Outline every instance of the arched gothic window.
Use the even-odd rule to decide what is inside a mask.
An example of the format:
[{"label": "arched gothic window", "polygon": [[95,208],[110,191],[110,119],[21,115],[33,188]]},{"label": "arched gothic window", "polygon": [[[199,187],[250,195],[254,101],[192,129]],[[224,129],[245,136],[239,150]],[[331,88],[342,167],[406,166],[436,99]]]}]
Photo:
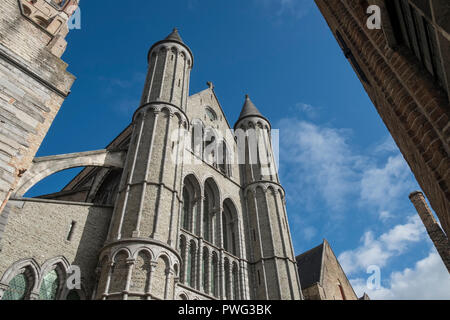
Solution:
[{"label": "arched gothic window", "polygon": [[183,209],[182,220],[181,224],[183,228],[184,229],[190,231],[190,222],[191,218],[190,213],[190,209],[191,201],[190,196],[188,191],[185,186],[185,188],[183,190]]},{"label": "arched gothic window", "polygon": [[203,146],[204,128],[203,123],[199,120],[194,120],[193,123],[192,127],[191,140],[191,149],[197,156],[202,157],[203,151]]},{"label": "arched gothic window", "polygon": [[199,222],[200,208],[199,204],[201,204],[200,198],[201,194],[200,185],[194,175],[189,175],[184,179],[183,194],[183,208],[180,219],[180,228],[199,235]]},{"label": "arched gothic window", "polygon": [[187,261],[186,258],[186,241],[183,235],[181,238],[180,236],[180,249],[182,261],[182,270],[180,275],[180,279],[181,283],[185,283],[186,279],[186,277],[185,272],[184,272]]},{"label": "arched gothic window", "polygon": [[191,241],[189,250],[188,254],[187,277],[187,283],[190,287],[195,288],[196,274],[196,254],[197,250],[196,249],[196,245],[194,241]]},{"label": "arched gothic window", "polygon": [[225,279],[225,296],[227,300],[231,300],[232,299],[231,292],[231,285],[230,272],[231,272],[230,268],[230,264],[228,259],[225,259],[224,265]]},{"label": "arched gothic window", "polygon": [[204,160],[209,163],[215,167],[217,167],[218,148],[217,143],[217,135],[213,129],[209,128],[205,133],[204,138]]},{"label": "arched gothic window", "polygon": [[60,280],[61,282],[60,276],[57,271],[56,269],[49,272],[45,275],[43,279],[40,287],[39,296],[40,300],[56,300],[57,298],[58,292],[60,288]]},{"label": "arched gothic window", "polygon": [[211,200],[212,194],[208,191],[210,190],[205,190],[204,202],[203,207],[203,237],[206,241],[211,242],[211,234],[210,230],[211,226],[210,227],[211,213]]},{"label": "arched gothic window", "polygon": [[203,265],[202,269],[203,275],[203,290],[205,293],[209,293],[209,252],[207,248],[205,247],[203,251]]},{"label": "arched gothic window", "polygon": [[20,273],[13,277],[13,278],[8,284],[8,288],[3,295],[2,300],[25,300],[29,299],[29,295],[35,279],[32,272],[27,268]]},{"label": "arched gothic window", "polygon": [[236,256],[238,255],[237,249],[238,247],[238,232],[237,215],[235,207],[231,200],[225,200],[223,205],[222,222],[223,246],[224,250],[227,251]]},{"label": "arched gothic window", "polygon": [[213,296],[217,297],[219,296],[218,287],[218,258],[216,254],[214,253],[212,258],[211,267],[211,278],[210,276],[211,282],[211,291],[210,291]]},{"label": "arched gothic window", "polygon": [[205,183],[204,189],[203,214],[203,237],[206,241],[216,245],[220,245],[220,237],[221,231],[219,228],[218,218],[220,217],[220,213],[217,212],[220,207],[220,196],[219,189],[216,183],[213,178],[208,178]]},{"label": "arched gothic window", "polygon": [[239,292],[239,282],[238,267],[236,263],[233,263],[232,276],[232,283],[231,281],[233,288],[232,292],[233,294],[233,300],[238,300],[240,299]]},{"label": "arched gothic window", "polygon": [[219,170],[224,174],[229,177],[231,177],[231,159],[230,153],[229,153],[225,142],[223,141],[219,144],[218,151],[218,162]]}]

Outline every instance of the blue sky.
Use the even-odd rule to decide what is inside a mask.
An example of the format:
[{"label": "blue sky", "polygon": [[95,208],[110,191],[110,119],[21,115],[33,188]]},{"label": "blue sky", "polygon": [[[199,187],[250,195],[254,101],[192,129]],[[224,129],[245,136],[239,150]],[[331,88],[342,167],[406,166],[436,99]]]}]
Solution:
[{"label": "blue sky", "polygon": [[[233,0],[225,1],[195,0],[141,1],[131,0],[116,6],[119,2],[81,1],[81,29],[71,31],[68,37],[68,49],[63,57],[69,64],[69,71],[78,77],[71,94],[64,104],[39,151],[38,156],[102,149],[128,125],[140,99],[147,69],[146,55],[151,45],[169,34],[173,27],[178,27],[183,38],[195,55],[195,64],[191,79],[191,94],[206,89],[206,81],[212,81],[230,124],[236,121],[247,92],[265,116],[270,119],[274,128],[280,129],[280,175],[288,197],[288,211],[295,250],[299,254],[321,243],[324,237],[329,241],[359,295],[366,291],[373,298],[396,299],[450,299],[450,280],[408,198],[409,192],[420,189],[359,81],[337,44],[319,11],[311,0]],[[27,195],[32,196],[59,191],[78,170],[69,170],[46,179],[34,187]],[[366,285],[367,267],[377,265],[381,271],[381,288],[371,291]]]}]

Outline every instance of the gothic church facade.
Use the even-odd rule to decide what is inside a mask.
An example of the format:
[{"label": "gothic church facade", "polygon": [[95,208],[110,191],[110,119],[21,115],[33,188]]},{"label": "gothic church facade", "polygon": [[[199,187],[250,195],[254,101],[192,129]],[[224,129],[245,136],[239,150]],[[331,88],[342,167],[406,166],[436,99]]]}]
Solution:
[{"label": "gothic church facade", "polygon": [[[285,194],[278,177],[272,147],[270,122],[258,110],[247,95],[241,114],[233,129],[242,136],[234,136],[210,82],[204,91],[189,96],[189,78],[194,65],[194,56],[175,29],[167,38],[154,44],[148,55],[149,68],[140,105],[133,116],[132,123],[104,150],[33,159],[31,167],[20,177],[18,185],[1,214],[8,219],[0,240],[0,299],[99,299],[108,300],[199,299],[258,300],[273,299],[302,300],[302,294],[286,211]],[[60,192],[38,198],[22,198],[35,183],[56,172],[74,167],[87,167]],[[71,266],[80,267],[81,288],[70,288],[65,284],[72,273]]]}]

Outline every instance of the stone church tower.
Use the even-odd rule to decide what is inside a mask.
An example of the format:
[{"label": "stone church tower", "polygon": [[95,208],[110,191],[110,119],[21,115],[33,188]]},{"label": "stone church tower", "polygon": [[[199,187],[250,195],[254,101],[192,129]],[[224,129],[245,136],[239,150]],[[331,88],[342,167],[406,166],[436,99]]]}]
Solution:
[{"label": "stone church tower", "polygon": [[[111,278],[107,267],[101,277],[99,295],[117,292],[140,292],[171,300],[174,295],[174,279],[178,274],[182,262],[177,248],[179,223],[178,217],[182,203],[182,158],[184,150],[178,147],[171,148],[171,133],[187,129],[189,121],[186,114],[190,73],[193,63],[193,56],[189,48],[183,43],[176,30],[165,39],[153,45],[149,53],[149,69],[140,106],[133,116],[133,130],[112,219],[107,245],[100,255],[110,258],[116,252],[116,256],[126,257],[126,252],[131,252],[138,248],[142,253],[138,257],[139,263],[145,263],[145,254],[161,255],[157,261],[147,266],[154,277],[153,284],[142,281],[131,281],[131,263],[125,259],[116,265]],[[101,265],[110,264],[110,259],[106,259]],[[172,155],[175,161],[171,161]]]},{"label": "stone church tower", "polygon": [[[21,176],[3,212],[7,222],[0,236],[0,300],[26,300],[30,299],[53,300],[91,300],[302,300],[303,296],[287,218],[285,192],[280,183],[273,149],[272,130],[269,120],[262,115],[248,95],[233,130],[224,113],[210,81],[207,89],[189,96],[190,74],[194,64],[193,54],[175,29],[168,37],[152,46],[148,55],[148,72],[140,104],[133,116],[131,124],[103,150],[36,158]],[[54,173],[76,167],[85,167],[61,192],[34,198],[22,197],[33,185]],[[336,283],[343,283],[345,292],[351,292],[351,287],[342,272],[327,272],[322,287],[330,291],[319,297],[335,297]],[[338,265],[334,257],[304,269],[305,278],[309,279],[327,264]],[[79,270],[78,284],[70,287],[68,282],[75,269]]]},{"label": "stone church tower", "polygon": [[[284,190],[280,184],[273,152],[270,123],[247,96],[241,114],[232,130],[215,93],[213,84],[208,81],[208,88],[194,95],[189,95],[190,74],[194,60],[192,52],[175,29],[168,37],[152,46],[148,55],[148,72],[140,104],[133,116],[131,124],[103,150],[34,159],[31,166],[19,181],[14,193],[3,210],[9,219],[2,240],[3,247],[0,252],[0,299],[101,299],[106,300],[219,299],[230,300],[303,299],[287,217]],[[86,167],[61,192],[31,199],[22,197],[35,183],[56,172],[75,167]],[[81,270],[81,287],[71,289],[65,284],[74,265]]]},{"label": "stone church tower", "polygon": [[[131,139],[114,209],[107,242],[100,255],[101,274],[97,294],[97,299],[138,299],[147,298],[174,299],[180,291],[188,291],[181,296],[199,295],[197,291],[224,299],[250,298],[255,299],[300,299],[301,293],[287,221],[283,191],[279,182],[271,149],[270,124],[260,113],[247,96],[242,112],[236,125],[244,141],[242,164],[236,174],[237,188],[233,191],[242,219],[238,217],[233,199],[219,201],[224,191],[214,180],[230,178],[231,170],[227,167],[235,164],[225,145],[235,148],[233,141],[222,142],[227,132],[205,132],[213,127],[202,128],[201,143],[186,144],[184,134],[172,134],[198,128],[191,119],[193,111],[188,110],[189,77],[193,64],[192,51],[183,43],[176,29],[166,39],[153,45],[149,53],[149,69],[140,106],[133,116]],[[203,148],[204,163],[191,164],[197,170],[204,171],[209,160],[212,165],[211,175],[202,188],[194,174],[183,179],[183,173],[189,170],[185,165],[185,145]],[[210,121],[215,122],[220,109],[210,107],[203,112],[209,111]],[[260,153],[270,160],[262,164]],[[194,141],[198,134],[192,130],[191,136]],[[181,286],[175,286],[181,273]],[[130,253],[139,252],[135,258],[130,258]],[[205,107],[192,104],[189,107]],[[210,83],[210,98],[213,90]]]}]

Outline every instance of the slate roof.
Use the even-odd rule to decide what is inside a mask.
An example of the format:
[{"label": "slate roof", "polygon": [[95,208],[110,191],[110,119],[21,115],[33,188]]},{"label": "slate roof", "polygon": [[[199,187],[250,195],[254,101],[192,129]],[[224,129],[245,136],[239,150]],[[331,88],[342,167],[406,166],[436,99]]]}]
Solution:
[{"label": "slate roof", "polygon": [[165,40],[175,41],[180,42],[184,44],[183,40],[182,40],[181,36],[180,36],[177,28],[174,28],[171,34],[168,35]]},{"label": "slate roof", "polygon": [[322,266],[322,262],[324,243],[296,257],[301,286],[304,289],[309,287],[316,283],[320,282]]},{"label": "slate roof", "polygon": [[251,116],[257,116],[262,117],[262,115],[251,100],[249,96],[250,95],[246,95],[246,99],[242,109],[241,113],[239,117],[239,120],[246,117]]}]

